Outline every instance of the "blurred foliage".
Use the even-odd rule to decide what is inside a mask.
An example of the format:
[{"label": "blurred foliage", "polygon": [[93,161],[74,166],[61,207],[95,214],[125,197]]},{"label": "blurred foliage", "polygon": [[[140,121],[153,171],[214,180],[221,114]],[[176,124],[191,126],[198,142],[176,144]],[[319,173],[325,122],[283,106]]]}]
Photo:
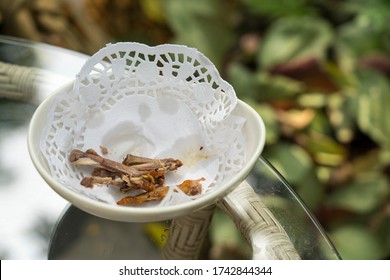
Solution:
[{"label": "blurred foliage", "polygon": [[285,0],[271,1],[246,0],[225,2],[221,1],[188,1],[168,0],[165,6],[168,26],[172,28],[175,42],[186,44],[198,48],[217,64],[222,74],[234,87],[239,97],[255,108],[264,119],[267,127],[267,144],[263,153],[285,177],[315,214],[330,236],[344,259],[379,259],[390,258],[389,232],[390,182],[390,123],[390,25],[386,22],[390,15],[390,2],[385,0],[364,0],[334,1],[308,0],[292,1]]},{"label": "blurred foliage", "polygon": [[115,40],[140,41],[148,44],[173,43],[185,44],[200,50],[215,64],[224,78],[232,84],[239,98],[250,104],[264,119],[267,131],[266,144],[264,155],[285,177],[306,203],[327,231],[342,257],[346,259],[390,259],[390,123],[390,24],[390,0],[234,0],[230,1],[216,0],[183,1],[179,0],[84,0],[86,16],[96,23]]},{"label": "blurred foliage", "polygon": [[[265,1],[249,0],[235,0],[231,1],[213,0],[184,1],[178,0],[157,0],[137,1],[126,0],[128,10],[122,11],[132,19],[121,34],[114,34],[119,39],[132,41],[139,40],[151,44],[166,42],[185,44],[200,50],[216,64],[222,76],[232,84],[239,98],[250,104],[264,119],[267,131],[266,146],[263,154],[285,177],[313,212],[327,231],[342,257],[348,259],[390,259],[390,123],[390,24],[390,0],[269,0]],[[91,6],[94,2],[96,9],[107,10],[110,2],[86,0]],[[151,30],[162,30],[158,36]],[[145,21],[153,29],[145,29]]]}]

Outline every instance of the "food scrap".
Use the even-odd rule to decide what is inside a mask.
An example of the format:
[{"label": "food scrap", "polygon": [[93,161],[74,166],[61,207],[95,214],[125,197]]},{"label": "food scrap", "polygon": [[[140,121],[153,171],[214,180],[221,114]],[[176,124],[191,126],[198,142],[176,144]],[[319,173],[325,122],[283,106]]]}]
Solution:
[{"label": "food scrap", "polygon": [[196,195],[200,194],[202,190],[202,186],[200,182],[205,180],[206,179],[202,177],[202,178],[195,180],[186,180],[178,186],[178,188],[188,195]]},{"label": "food scrap", "polygon": [[108,150],[107,147],[106,147],[102,145],[100,145],[100,148],[103,155],[107,155],[108,154]]},{"label": "food scrap", "polygon": [[[70,154],[69,159],[72,164],[76,166],[81,166],[85,165],[95,167],[90,176],[85,177],[81,180],[80,184],[86,187],[91,188],[96,185],[110,185],[119,187],[121,191],[125,193],[135,189],[142,191],[140,194],[133,196],[127,196],[116,203],[119,205],[148,202],[149,201],[160,201],[165,197],[170,187],[165,185],[165,173],[171,171],[175,171],[184,164],[180,160],[171,158],[159,159],[152,159],[128,154],[121,163],[102,157],[94,149],[89,149],[84,152],[75,148]],[[200,194],[203,190],[200,182],[205,180],[205,178],[201,178],[196,180],[186,180],[177,187],[187,195],[192,196]]]},{"label": "food scrap", "polygon": [[[169,189],[169,186],[164,186],[151,191],[135,196],[126,196],[116,203],[119,205],[135,203],[142,203],[148,201],[159,201],[163,199],[166,195]],[[202,178],[195,180],[186,180],[179,185],[176,186],[187,195],[192,196],[199,195],[202,191],[202,187],[200,182],[206,179],[202,177]]]}]

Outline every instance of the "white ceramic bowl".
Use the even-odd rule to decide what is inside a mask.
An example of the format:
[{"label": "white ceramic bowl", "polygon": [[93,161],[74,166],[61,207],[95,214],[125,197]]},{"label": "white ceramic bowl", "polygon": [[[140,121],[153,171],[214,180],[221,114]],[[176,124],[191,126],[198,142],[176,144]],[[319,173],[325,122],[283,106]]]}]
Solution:
[{"label": "white ceramic bowl", "polygon": [[258,113],[240,99],[233,113],[246,119],[242,132],[244,136],[246,144],[246,159],[245,166],[223,185],[205,194],[194,200],[176,205],[172,205],[161,207],[126,207],[113,205],[98,201],[76,192],[63,185],[59,182],[51,175],[50,170],[46,161],[40,150],[40,138],[45,125],[48,111],[57,94],[73,85],[69,84],[64,87],[59,89],[41,103],[31,119],[28,135],[28,147],[31,158],[37,170],[50,187],[61,196],[77,207],[89,213],[100,217],[118,221],[129,222],[147,222],[167,220],[179,216],[185,215],[209,205],[213,204],[220,199],[225,196],[234,188],[243,181],[251,170],[263,149],[265,141],[265,128],[262,120]]}]

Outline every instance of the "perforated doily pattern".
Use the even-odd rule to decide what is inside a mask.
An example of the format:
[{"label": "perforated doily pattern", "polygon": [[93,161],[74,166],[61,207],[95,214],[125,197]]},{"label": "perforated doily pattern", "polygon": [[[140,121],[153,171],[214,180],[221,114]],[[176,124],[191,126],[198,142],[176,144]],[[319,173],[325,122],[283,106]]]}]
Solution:
[{"label": "perforated doily pattern", "polygon": [[221,79],[214,65],[204,56],[194,49],[176,45],[163,45],[152,47],[135,43],[118,43],[114,45],[109,45],[101,50],[89,61],[82,67],[74,88],[80,91],[82,99],[86,104],[107,110],[114,104],[126,96],[134,94],[144,94],[154,97],[164,94],[171,94],[176,98],[190,106],[199,119],[207,125],[214,125],[230,114],[236,105],[235,93],[231,86]]},{"label": "perforated doily pattern", "polygon": [[[45,128],[41,141],[41,149],[50,167],[53,176],[69,187],[90,197],[110,203],[115,203],[115,198],[100,194],[105,191],[96,187],[92,190],[80,188],[79,183],[80,179],[88,174],[70,165],[68,161],[68,155],[71,149],[76,148],[84,150],[90,148],[85,146],[88,129],[105,116],[112,113],[124,101],[141,97],[148,97],[156,99],[163,97],[185,104],[199,124],[204,142],[208,149],[217,159],[218,166],[212,180],[208,185],[207,192],[221,185],[244,165],[245,155],[245,144],[241,131],[244,121],[241,117],[232,115],[237,102],[236,96],[232,87],[222,79],[212,63],[203,55],[196,50],[184,46],[174,45],[163,45],[152,47],[137,43],[119,43],[108,45],[95,54],[82,68],[75,81],[73,89],[60,93],[50,110]],[[187,124],[183,118],[183,127]],[[120,115],[118,119],[126,116]]]}]

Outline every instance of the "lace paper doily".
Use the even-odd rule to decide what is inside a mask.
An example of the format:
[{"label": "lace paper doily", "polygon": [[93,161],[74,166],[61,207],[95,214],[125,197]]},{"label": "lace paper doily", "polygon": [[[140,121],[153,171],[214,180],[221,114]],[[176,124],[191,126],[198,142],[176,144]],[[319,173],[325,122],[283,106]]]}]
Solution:
[{"label": "lace paper doily", "polygon": [[220,186],[243,167],[245,159],[245,144],[241,129],[245,121],[242,117],[232,114],[237,102],[236,96],[232,87],[220,77],[214,65],[203,55],[195,49],[177,45],[163,45],[152,47],[137,43],[117,43],[108,45],[92,56],[82,68],[71,87],[66,87],[60,91],[50,109],[40,143],[41,150],[49,166],[53,177],[66,186],[75,191],[97,200],[112,204],[125,195],[115,187],[96,187],[89,189],[80,185],[80,180],[90,174],[90,169],[71,166],[68,158],[70,151],[75,148],[82,150],[92,148],[99,152],[101,145],[107,147],[109,152],[105,157],[118,161],[122,160],[127,153],[154,158],[172,157],[182,160],[184,165],[166,178],[166,184],[173,187],[162,202],[147,206],[178,204],[197,197],[188,197],[180,191],[173,192],[177,185],[187,179],[206,178],[202,183],[203,195]]}]

